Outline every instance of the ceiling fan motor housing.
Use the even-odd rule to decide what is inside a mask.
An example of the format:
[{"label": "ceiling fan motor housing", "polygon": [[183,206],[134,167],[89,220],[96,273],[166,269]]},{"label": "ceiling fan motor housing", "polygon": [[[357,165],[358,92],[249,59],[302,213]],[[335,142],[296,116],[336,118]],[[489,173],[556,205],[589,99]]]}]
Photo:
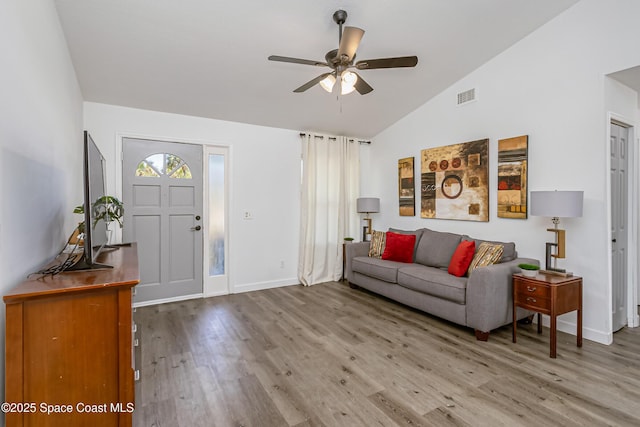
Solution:
[{"label": "ceiling fan motor housing", "polygon": [[348,16],[346,11],[342,10],[337,10],[333,15],[333,20],[339,25],[341,25],[345,23]]}]

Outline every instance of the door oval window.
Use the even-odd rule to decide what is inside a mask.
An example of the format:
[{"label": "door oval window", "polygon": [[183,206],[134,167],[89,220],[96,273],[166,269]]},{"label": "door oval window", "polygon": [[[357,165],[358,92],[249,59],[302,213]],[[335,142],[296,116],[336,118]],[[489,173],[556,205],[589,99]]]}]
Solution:
[{"label": "door oval window", "polygon": [[191,170],[185,161],[178,156],[170,153],[157,153],[151,155],[139,162],[136,168],[135,176],[140,177],[149,177],[156,178],[165,175],[175,179],[192,179]]}]

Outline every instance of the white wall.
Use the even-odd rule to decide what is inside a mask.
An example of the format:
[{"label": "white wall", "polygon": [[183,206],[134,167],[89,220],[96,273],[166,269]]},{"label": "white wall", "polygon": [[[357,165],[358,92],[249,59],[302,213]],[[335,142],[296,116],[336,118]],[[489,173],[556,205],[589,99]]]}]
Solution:
[{"label": "white wall", "polygon": [[[50,259],[59,251],[74,227],[72,209],[81,196],[82,164],[82,98],[55,8],[50,0],[5,0],[0,3],[0,51],[3,55],[0,70],[0,197],[2,204],[0,214],[0,292],[5,293]],[[4,355],[4,304],[0,304],[0,352]],[[0,384],[4,384],[4,363],[1,369]],[[0,393],[4,397],[4,386]]]},{"label": "white wall", "polygon": [[[584,0],[455,84],[421,107],[374,138],[371,148],[371,162],[362,180],[364,193],[381,196],[381,212],[373,217],[378,227],[416,228],[421,227],[465,233],[478,237],[516,242],[519,254],[544,260],[545,243],[554,237],[544,230],[552,225],[549,219],[537,217],[521,220],[496,218],[497,140],[525,134],[529,135],[529,190],[584,190],[584,214],[582,218],[562,220],[560,225],[567,230],[567,258],[560,264],[584,278],[584,333],[586,338],[605,343],[611,343],[610,301],[608,173],[607,164],[607,106],[605,102],[605,74],[640,64],[640,52],[637,48],[640,32],[637,20],[640,15],[640,2],[632,0],[601,1]],[[397,159],[415,155],[417,175],[421,149],[475,140],[490,138],[490,221],[486,223],[425,219],[418,217],[399,217],[397,205]],[[457,92],[477,87],[478,101],[459,107],[455,105]],[[560,329],[575,333],[575,312],[560,317]],[[417,204],[419,212],[419,183],[416,184]]]},{"label": "white wall", "polygon": [[[107,179],[108,193],[121,196],[121,188],[116,188],[116,136],[140,136],[196,143],[229,146],[231,153],[231,180],[229,235],[229,262],[230,286],[232,293],[298,283],[297,274],[299,223],[301,146],[298,132],[231,122],[121,107],[87,102],[84,107],[85,126],[104,155],[108,166]],[[242,220],[242,213],[246,210],[253,212],[254,220]]]}]

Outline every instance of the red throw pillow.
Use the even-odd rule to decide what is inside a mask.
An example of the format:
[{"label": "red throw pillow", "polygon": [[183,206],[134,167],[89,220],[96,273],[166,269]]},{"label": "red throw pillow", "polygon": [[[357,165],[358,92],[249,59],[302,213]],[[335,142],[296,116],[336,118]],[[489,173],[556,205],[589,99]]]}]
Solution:
[{"label": "red throw pillow", "polygon": [[407,263],[412,263],[416,236],[412,234],[401,234],[390,232],[386,232],[386,243],[384,251],[382,255],[382,259],[402,262]]},{"label": "red throw pillow", "polygon": [[465,275],[469,266],[473,259],[475,251],[475,241],[461,241],[451,258],[448,268],[448,272],[454,276],[461,277]]}]

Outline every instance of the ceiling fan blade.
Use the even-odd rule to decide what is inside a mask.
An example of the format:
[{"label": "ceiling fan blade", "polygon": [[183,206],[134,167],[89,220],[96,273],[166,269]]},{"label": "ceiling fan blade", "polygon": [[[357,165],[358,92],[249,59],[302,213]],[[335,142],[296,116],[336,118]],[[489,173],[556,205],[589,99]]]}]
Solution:
[{"label": "ceiling fan blade", "polygon": [[384,58],[358,61],[355,65],[356,68],[360,70],[367,69],[394,68],[405,67],[413,67],[417,65],[418,60],[417,56],[405,56],[407,57]]},{"label": "ceiling fan blade", "polygon": [[317,84],[327,77],[327,76],[331,74],[332,73],[325,73],[313,79],[294,90],[293,92],[298,93],[304,92],[305,91]]},{"label": "ceiling fan blade", "polygon": [[353,58],[364,34],[364,30],[356,27],[345,27],[343,32],[338,51],[338,59],[344,55],[346,55],[349,59],[350,62]]},{"label": "ceiling fan blade", "polygon": [[320,66],[329,66],[326,62],[310,60],[295,58],[279,56],[275,55],[268,56],[268,60],[282,62],[301,64],[305,65]]},{"label": "ceiling fan blade", "polygon": [[355,89],[362,95],[364,95],[369,93],[374,90],[373,89],[360,75],[354,72],[357,76],[357,80],[355,84],[354,85]]}]

